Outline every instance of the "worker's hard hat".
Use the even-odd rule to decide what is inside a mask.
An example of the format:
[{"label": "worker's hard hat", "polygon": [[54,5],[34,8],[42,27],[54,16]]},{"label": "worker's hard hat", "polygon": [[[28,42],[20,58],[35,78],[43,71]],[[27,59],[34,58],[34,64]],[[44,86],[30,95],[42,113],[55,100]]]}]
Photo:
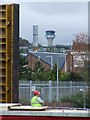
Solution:
[{"label": "worker's hard hat", "polygon": [[36,90],[35,92],[34,90],[34,95],[39,95],[40,93],[40,92]]}]

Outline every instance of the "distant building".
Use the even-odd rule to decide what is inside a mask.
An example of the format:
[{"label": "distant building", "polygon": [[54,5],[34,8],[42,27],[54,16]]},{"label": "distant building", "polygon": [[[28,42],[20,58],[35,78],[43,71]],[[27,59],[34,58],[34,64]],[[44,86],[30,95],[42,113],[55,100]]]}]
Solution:
[{"label": "distant building", "polygon": [[[56,62],[57,64],[57,53],[53,53],[43,52],[31,52],[33,51],[29,52],[27,58],[28,56],[28,62],[29,60],[28,67],[29,67],[33,69],[35,64],[39,59],[41,63],[44,67],[45,65],[45,70],[51,70],[55,64]],[[65,60],[66,54],[62,53],[58,53],[58,67],[63,71],[64,71],[66,70],[62,67],[65,67],[64,63],[65,65]]]},{"label": "distant building", "polygon": [[71,72],[69,71],[75,72],[83,68],[84,66],[84,62],[87,61],[88,61],[88,53],[83,51],[84,52],[80,51],[77,51],[72,50],[68,51],[66,62],[67,64],[67,72]]}]

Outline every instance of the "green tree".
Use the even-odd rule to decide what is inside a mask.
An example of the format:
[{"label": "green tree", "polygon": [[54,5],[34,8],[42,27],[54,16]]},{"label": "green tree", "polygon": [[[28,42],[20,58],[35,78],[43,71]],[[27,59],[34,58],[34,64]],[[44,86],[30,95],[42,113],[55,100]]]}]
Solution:
[{"label": "green tree", "polygon": [[79,75],[82,79],[83,81],[88,82],[88,61],[84,61],[84,63],[83,67],[79,70],[77,74],[79,74]]},{"label": "green tree", "polygon": [[32,81],[49,81],[49,75],[50,73],[46,71],[44,72],[39,72],[33,73],[31,77]]},{"label": "green tree", "polygon": [[63,81],[82,81],[82,79],[80,75],[73,72],[64,72],[66,73],[62,73],[64,74],[63,79]]},{"label": "green tree", "polygon": [[35,64],[32,75],[31,74],[31,79],[34,81],[47,81],[49,78],[49,74],[47,69],[45,72],[45,67],[43,67],[42,63],[38,60]]},{"label": "green tree", "polygon": [[22,56],[22,51],[20,51],[19,54],[19,79],[22,80],[26,80],[30,79],[31,73],[32,73],[32,69],[27,67],[28,63],[28,61],[26,57],[24,56]]},{"label": "green tree", "polygon": [[35,65],[33,71],[34,72],[44,72],[45,68],[44,66],[43,68],[43,66],[39,60],[35,63]]},{"label": "green tree", "polygon": [[[69,96],[65,96],[63,98],[61,98],[61,100],[62,102],[69,102],[72,103],[72,105],[73,107],[80,107],[83,108],[83,99],[85,99],[86,100],[86,106],[87,108],[90,108],[90,105],[88,101],[90,101],[90,98],[88,98],[88,91],[85,92],[85,98],[83,97],[83,92],[74,93],[75,94],[69,95]],[[88,100],[89,99],[89,100]]]},{"label": "green tree", "polygon": [[[57,79],[57,65],[56,62],[52,70],[51,69],[50,78],[52,81],[56,81]],[[59,67],[58,69],[58,76],[59,82],[61,79],[61,72]]]},{"label": "green tree", "polygon": [[[38,60],[35,64],[33,71],[32,69],[28,67],[28,62],[27,58],[22,56],[22,51],[20,51],[19,62],[20,62],[19,64],[19,68],[20,80],[26,80],[41,81],[50,81],[48,80],[56,81],[57,79],[57,66],[56,62],[52,70],[45,70],[45,67],[43,67],[42,63]],[[86,74],[85,70],[84,68],[84,72],[83,76],[78,70],[78,73],[68,72],[61,72],[61,71],[58,67],[58,80],[61,81],[82,81],[84,75],[84,79],[87,75],[87,72]]]}]

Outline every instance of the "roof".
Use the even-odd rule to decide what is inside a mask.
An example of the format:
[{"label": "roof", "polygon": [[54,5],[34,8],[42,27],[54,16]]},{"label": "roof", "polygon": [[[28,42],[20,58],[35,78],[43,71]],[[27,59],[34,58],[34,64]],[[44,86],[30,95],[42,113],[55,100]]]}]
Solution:
[{"label": "roof", "polygon": [[[29,54],[31,54],[39,59],[44,62],[48,64],[53,67],[55,64],[56,62],[57,64],[57,53],[53,53],[43,52],[36,52],[30,51]],[[58,53],[58,67],[62,70],[63,67],[65,62],[65,58],[66,54],[64,53]]]}]

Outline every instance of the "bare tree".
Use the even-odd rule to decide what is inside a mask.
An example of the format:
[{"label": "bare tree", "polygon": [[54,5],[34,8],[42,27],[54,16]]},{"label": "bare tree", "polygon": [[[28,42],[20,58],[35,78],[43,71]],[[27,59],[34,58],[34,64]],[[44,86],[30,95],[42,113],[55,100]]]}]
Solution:
[{"label": "bare tree", "polygon": [[88,49],[88,33],[87,32],[85,33],[79,33],[73,34],[75,39],[73,41],[73,47],[74,51],[87,51]]}]

